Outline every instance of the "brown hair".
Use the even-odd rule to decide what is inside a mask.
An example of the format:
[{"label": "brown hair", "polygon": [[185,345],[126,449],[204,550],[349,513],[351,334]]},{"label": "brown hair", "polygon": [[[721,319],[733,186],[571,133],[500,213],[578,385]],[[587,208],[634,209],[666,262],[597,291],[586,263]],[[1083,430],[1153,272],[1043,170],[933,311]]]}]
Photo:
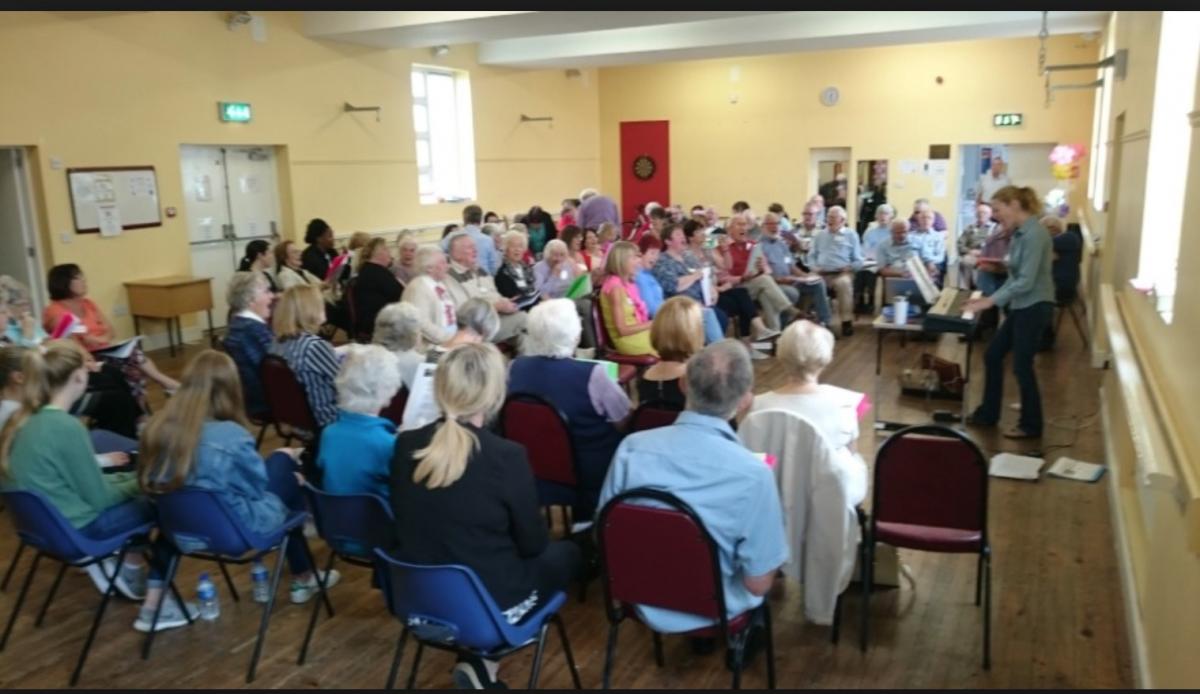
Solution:
[{"label": "brown hair", "polygon": [[[355,272],[361,272],[362,268],[366,265],[379,247],[388,245],[386,239],[379,237],[370,238],[362,247],[357,254]],[[366,233],[364,232],[355,232],[358,233]]]},{"label": "brown hair", "polygon": [[674,296],[663,303],[653,319],[650,332],[650,342],[663,361],[685,362],[694,354],[700,351],[704,345],[704,337],[701,307],[695,300],[685,296]]},{"label": "brown hair", "polygon": [[290,240],[283,240],[276,245],[274,249],[274,253],[277,271],[287,265],[288,250],[294,242]]},{"label": "brown hair", "polygon": [[21,369],[24,379],[20,410],[13,413],[0,431],[0,474],[8,476],[10,447],[17,432],[30,418],[48,404],[53,396],[69,383],[71,376],[85,365],[87,358],[83,348],[72,340],[56,340],[47,343],[44,354],[37,349],[26,349],[21,356]]},{"label": "brown hair", "polygon": [[316,285],[296,285],[285,291],[280,297],[273,311],[272,326],[276,338],[282,341],[294,338],[304,333],[315,333],[324,321],[324,298]]},{"label": "brown hair", "polygon": [[179,389],[151,419],[144,429],[139,442],[140,455],[138,477],[140,488],[149,493],[162,493],[172,491],[184,485],[192,468],[204,424],[210,420],[231,421],[247,428],[242,397],[241,383],[235,363],[227,354],[206,348],[188,364],[181,379]]},{"label": "brown hair", "polygon": [[993,194],[991,200],[1010,204],[1016,201],[1024,212],[1033,215],[1041,214],[1042,202],[1037,192],[1032,187],[1021,187],[1010,185],[1001,188]]}]

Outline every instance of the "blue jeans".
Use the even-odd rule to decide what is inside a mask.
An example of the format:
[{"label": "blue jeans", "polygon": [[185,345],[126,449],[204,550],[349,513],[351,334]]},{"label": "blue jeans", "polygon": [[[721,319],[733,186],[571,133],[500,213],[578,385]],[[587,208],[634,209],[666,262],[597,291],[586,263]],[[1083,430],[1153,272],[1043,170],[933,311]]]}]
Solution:
[{"label": "blue jeans", "polygon": [[[146,523],[155,523],[157,519],[156,509],[150,501],[144,497],[137,497],[106,509],[90,523],[79,529],[80,533],[90,539],[97,540],[109,538]],[[149,544],[152,550],[150,559],[149,580],[161,581],[165,575],[167,563],[178,553],[171,544],[160,535]]]},{"label": "blue jeans", "polygon": [[705,344],[710,344],[724,338],[724,331],[722,329],[716,313],[713,308],[705,307],[702,311],[704,332],[705,334]]},{"label": "blue jeans", "polygon": [[[292,511],[307,510],[306,501],[301,487],[294,474],[298,468],[293,458],[286,453],[276,452],[264,460],[268,477],[267,490],[279,497],[285,506]],[[305,573],[313,568],[305,551],[306,540],[301,526],[290,533],[286,556],[289,568],[293,576]]]},{"label": "blue jeans", "polygon": [[1024,432],[1035,435],[1041,435],[1043,428],[1043,416],[1034,367],[1034,356],[1039,347],[1043,334],[1051,319],[1054,306],[1053,302],[1041,302],[1028,307],[1010,311],[999,327],[985,353],[985,388],[983,402],[975,411],[974,418],[987,423],[999,422],[1002,407],[1004,359],[1011,350],[1013,354],[1013,371],[1019,386],[1021,403],[1021,410],[1018,426]]}]

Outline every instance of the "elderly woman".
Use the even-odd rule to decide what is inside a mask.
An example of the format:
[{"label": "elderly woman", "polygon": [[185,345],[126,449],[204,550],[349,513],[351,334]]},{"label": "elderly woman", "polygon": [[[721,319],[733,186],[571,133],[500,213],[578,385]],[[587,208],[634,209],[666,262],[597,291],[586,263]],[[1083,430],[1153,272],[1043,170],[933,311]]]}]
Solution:
[{"label": "elderly woman", "polygon": [[647,355],[657,356],[649,340],[650,319],[648,310],[642,299],[634,277],[640,266],[638,248],[632,242],[620,241],[614,244],[607,258],[605,279],[601,287],[599,298],[604,327],[615,350],[620,354],[632,356]]},{"label": "elderly woman", "polygon": [[276,283],[281,292],[298,285],[311,285],[324,289],[324,283],[322,279],[314,275],[302,265],[302,251],[292,240],[285,240],[276,245],[274,252],[276,263]]},{"label": "elderly woman", "polygon": [[441,353],[461,344],[474,344],[482,342],[491,342],[500,329],[500,316],[491,303],[478,297],[466,300],[458,309],[456,319],[457,331],[452,337],[435,350]]},{"label": "elderly woman", "polygon": [[529,310],[538,300],[540,296],[532,266],[527,261],[528,242],[525,235],[516,231],[510,231],[502,235],[502,245],[503,261],[495,276],[495,283],[500,295],[512,300],[521,310]]},{"label": "elderly woman", "polygon": [[[685,396],[680,386],[683,380],[687,361],[704,347],[704,337],[700,305],[686,297],[676,296],[663,303],[652,321],[651,342],[661,360],[647,369],[638,380],[638,399],[640,403],[656,400],[676,405],[681,409],[685,406]],[[644,236],[643,241],[653,236]]]},{"label": "elderly woman", "polygon": [[[655,235],[643,235],[638,244],[641,251],[640,266],[635,276],[635,282],[652,320],[664,302],[663,287],[654,276],[652,270],[658,259],[662,249],[662,241]],[[705,342],[710,343],[723,339],[724,329],[721,324],[722,315],[718,316],[718,308],[702,307],[702,314]]]},{"label": "elderly woman", "polygon": [[855,447],[859,434],[857,408],[858,404],[848,391],[819,383],[819,375],[832,362],[835,338],[828,329],[806,320],[799,320],[790,324],[784,331],[777,344],[777,358],[787,380],[781,387],[755,397],[750,412],[771,409],[783,409],[799,415],[810,421],[830,445],[852,491],[850,501],[855,504],[865,498],[867,483],[867,467]]},{"label": "elderly woman", "polygon": [[337,420],[322,431],[317,465],[321,470],[322,490],[335,494],[373,494],[387,499],[389,495],[390,462],[395,443],[396,429],[391,421],[378,416],[379,412],[390,403],[402,383],[397,369],[389,368],[394,360],[392,353],[380,345],[351,345],[336,378],[338,410]]},{"label": "elderly woman", "polygon": [[[550,299],[565,298],[567,291],[582,271],[571,260],[567,244],[562,239],[555,239],[547,243],[542,259],[534,267],[535,286],[541,294],[543,300]],[[580,319],[583,324],[583,335],[581,341],[581,348],[595,348],[595,338],[591,315],[592,307],[590,285],[586,294],[573,299]]]},{"label": "elderly woman", "polygon": [[409,303],[397,302],[382,308],[376,319],[373,338],[375,343],[387,349],[394,356],[403,386],[411,392],[417,368],[426,360],[426,353],[421,334],[421,317],[416,307]]},{"label": "elderly woman", "polygon": [[231,314],[223,344],[227,353],[231,356],[237,366],[243,393],[246,413],[254,418],[263,418],[269,416],[269,410],[259,375],[262,361],[270,349],[274,336],[267,322],[271,314],[271,305],[274,298],[262,273],[249,271],[234,273],[226,292]]},{"label": "elderly woman", "polygon": [[355,313],[355,331],[359,334],[371,335],[377,314],[386,305],[399,301],[405,288],[395,277],[390,268],[392,260],[390,250],[385,239],[377,237],[371,239],[359,251],[358,265],[352,293]]},{"label": "elderly woman", "polygon": [[409,230],[402,230],[397,238],[397,255],[392,265],[392,271],[397,280],[406,287],[417,274],[415,260],[417,251],[420,245],[416,237],[416,232]]},{"label": "elderly woman", "polygon": [[421,318],[421,331],[424,338],[432,344],[440,344],[450,339],[456,331],[456,310],[454,301],[444,282],[448,275],[449,265],[446,257],[440,248],[434,245],[427,245],[420,248],[416,254],[415,263],[417,274],[407,286],[401,300],[416,307]]},{"label": "elderly woman", "polygon": [[630,403],[625,393],[600,364],[572,359],[581,333],[581,326],[573,304],[566,300],[549,300],[531,310],[521,355],[511,363],[508,393],[529,393],[545,398],[566,416],[575,450],[579,489],[572,517],[580,521],[591,518],[596,509],[596,502],[610,462],[622,438],[618,425],[629,415]]},{"label": "elderly woman", "polygon": [[283,357],[304,389],[308,403],[319,427],[325,427],[337,418],[335,379],[339,366],[337,356],[330,343],[314,334],[325,321],[325,305],[317,288],[309,284],[288,289],[280,298],[273,315],[273,329],[276,339],[269,352]]}]

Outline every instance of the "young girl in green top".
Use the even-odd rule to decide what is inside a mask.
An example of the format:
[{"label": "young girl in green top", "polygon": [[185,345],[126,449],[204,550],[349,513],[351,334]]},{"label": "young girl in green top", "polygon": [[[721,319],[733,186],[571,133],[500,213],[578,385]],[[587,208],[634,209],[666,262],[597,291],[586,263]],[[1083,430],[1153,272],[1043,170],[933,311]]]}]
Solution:
[{"label": "young girl in green top", "polygon": [[[24,390],[20,407],[0,429],[0,482],[8,489],[40,492],[82,535],[98,538],[107,537],[156,519],[154,508],[139,492],[137,480],[132,473],[102,474],[85,427],[68,412],[87,389],[88,375],[85,352],[72,341],[47,342],[44,354],[33,348],[23,355]],[[117,585],[127,597],[145,600],[133,628],[147,632],[155,609],[162,596],[162,575],[174,549],[161,537],[152,543],[152,564],[147,582],[145,561],[136,554],[128,555],[124,566],[118,568],[109,561],[99,585],[107,586],[108,576],[116,575]],[[164,605],[157,625],[160,630],[188,624],[182,607],[172,598]]]}]

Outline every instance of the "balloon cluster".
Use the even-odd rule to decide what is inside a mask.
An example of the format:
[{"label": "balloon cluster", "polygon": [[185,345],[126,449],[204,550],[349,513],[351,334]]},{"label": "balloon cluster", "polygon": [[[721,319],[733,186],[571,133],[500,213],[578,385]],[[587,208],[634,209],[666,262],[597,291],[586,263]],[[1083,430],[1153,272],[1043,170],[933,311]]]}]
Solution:
[{"label": "balloon cluster", "polygon": [[1085,146],[1078,144],[1061,144],[1054,147],[1049,156],[1053,176],[1058,180],[1063,181],[1079,177],[1079,161],[1083,159],[1086,153]]}]

